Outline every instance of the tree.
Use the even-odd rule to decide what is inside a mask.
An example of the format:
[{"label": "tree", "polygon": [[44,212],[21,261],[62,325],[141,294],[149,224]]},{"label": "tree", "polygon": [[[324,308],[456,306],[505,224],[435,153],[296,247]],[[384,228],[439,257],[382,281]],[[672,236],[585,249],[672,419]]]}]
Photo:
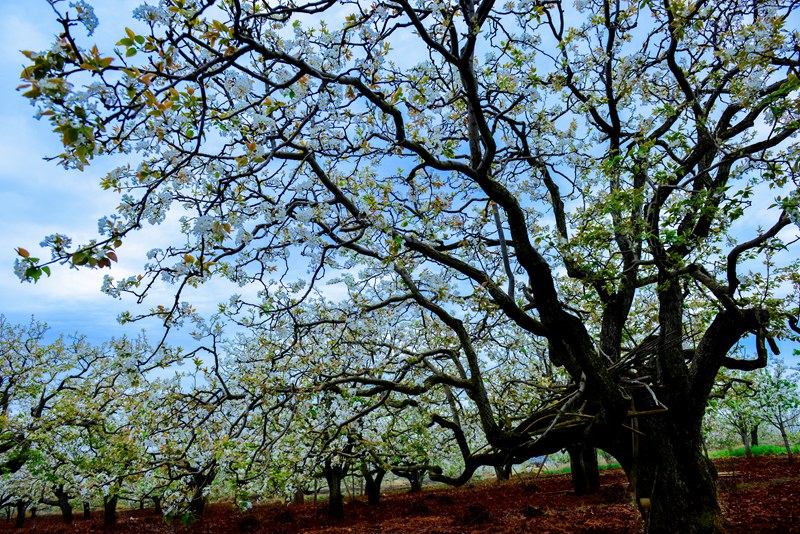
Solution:
[{"label": "tree", "polygon": [[4,478],[4,494],[16,496],[20,521],[24,521],[24,508],[40,502],[61,508],[65,522],[72,522],[72,509],[69,501],[80,477],[72,469],[77,450],[75,435],[80,430],[97,424],[87,403],[93,396],[101,360],[108,355],[108,347],[91,346],[85,338],[60,336],[51,343],[45,343],[47,326],[32,319],[28,325],[13,325],[0,315],[0,473]]},{"label": "tree", "polygon": [[800,416],[800,392],[798,384],[800,377],[797,372],[791,372],[779,361],[770,368],[760,370],[757,374],[756,391],[756,401],[764,419],[778,430],[786,450],[789,462],[794,461],[786,427]]},{"label": "tree", "polygon": [[758,443],[752,443],[752,438],[759,424],[763,419],[758,405],[756,387],[746,376],[743,372],[736,371],[729,373],[721,373],[721,384],[713,394],[709,402],[710,411],[713,419],[717,419],[719,424],[733,428],[741,440],[745,450],[746,457],[751,457],[751,446]]},{"label": "tree", "polygon": [[[294,3],[169,0],[135,10],[136,29],[126,29],[114,53],[82,44],[81,25],[91,33],[98,21],[87,3],[51,4],[64,30],[49,51],[25,53],[31,62],[22,73],[25,92],[64,141],[63,165],[83,169],[100,154],[126,154],[132,161],[101,179],[102,187],[123,193],[117,212],[100,221],[100,237],[78,246],[59,233],[44,239],[53,257],[42,262],[20,247],[16,269],[21,278],[37,280],[55,263],[103,268],[111,265],[127,235],[146,224],[161,224],[174,208],[184,237],[152,251],[142,276],[104,283],[107,293],[145,295],[160,279],[176,284],[176,300],[139,315],[160,316],[169,328],[193,316],[182,289],[221,276],[259,292],[226,303],[249,324],[288,314],[325,288],[320,282],[338,271],[352,298],[333,315],[321,315],[317,324],[358,323],[389,307],[420,315],[424,328],[450,332],[428,348],[443,357],[422,384],[364,376],[352,377],[376,394],[454,388],[475,407],[489,452],[469,453],[463,475],[449,481],[465,482],[477,466],[527,458],[577,443],[609,451],[620,461],[640,499],[648,498],[651,531],[713,532],[723,530],[711,463],[702,455],[701,422],[719,368],[754,369],[766,365],[766,345],[777,350],[776,338],[798,335],[798,308],[783,289],[798,267],[779,252],[792,245],[791,223],[800,224],[796,145],[800,53],[793,1],[658,2],[558,1],[412,3],[402,0],[368,3],[328,0]],[[485,353],[497,321],[548,346],[549,363],[566,371],[571,384],[547,407],[535,406],[521,424],[504,427],[487,392]],[[743,362],[727,354],[746,336],[754,336],[759,358]],[[760,213],[763,229],[748,224],[757,194],[775,201]],[[308,274],[297,272],[297,258],[302,257]]]}]

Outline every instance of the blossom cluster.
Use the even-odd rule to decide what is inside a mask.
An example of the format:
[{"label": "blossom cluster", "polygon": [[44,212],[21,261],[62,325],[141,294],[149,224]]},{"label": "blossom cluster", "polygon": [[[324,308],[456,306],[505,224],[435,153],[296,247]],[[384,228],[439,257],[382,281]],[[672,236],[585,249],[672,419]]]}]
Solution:
[{"label": "blossom cluster", "polygon": [[99,24],[98,18],[95,14],[93,7],[84,0],[78,0],[75,2],[70,2],[69,6],[75,8],[78,14],[78,19],[85,27],[89,36],[92,35]]}]

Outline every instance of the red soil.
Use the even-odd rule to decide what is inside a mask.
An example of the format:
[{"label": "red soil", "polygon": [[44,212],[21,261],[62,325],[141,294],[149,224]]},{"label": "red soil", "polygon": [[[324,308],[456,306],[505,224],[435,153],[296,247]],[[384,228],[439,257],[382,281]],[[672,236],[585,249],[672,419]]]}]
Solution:
[{"label": "red soil", "polygon": [[[211,505],[204,519],[187,528],[177,525],[167,525],[151,511],[120,511],[116,531],[124,534],[153,533],[199,534],[204,533],[289,533],[342,534],[403,533],[428,534],[537,532],[542,533],[625,533],[642,531],[642,522],[633,506],[626,479],[619,469],[601,473],[601,490],[595,495],[584,497],[573,496],[568,475],[538,478],[515,478],[505,483],[484,482],[457,489],[427,489],[420,494],[388,493],[376,507],[358,500],[345,504],[345,520],[332,520],[325,514],[324,503],[285,506],[279,505],[263,506],[241,513],[227,505]],[[752,533],[800,533],[800,463],[789,464],[784,456],[718,461],[720,498],[731,532]],[[16,530],[8,523],[0,522],[0,532],[73,533],[103,533],[102,518],[98,513],[89,520],[76,519],[73,525],[61,525],[59,516],[43,516],[27,521],[25,528]]]}]

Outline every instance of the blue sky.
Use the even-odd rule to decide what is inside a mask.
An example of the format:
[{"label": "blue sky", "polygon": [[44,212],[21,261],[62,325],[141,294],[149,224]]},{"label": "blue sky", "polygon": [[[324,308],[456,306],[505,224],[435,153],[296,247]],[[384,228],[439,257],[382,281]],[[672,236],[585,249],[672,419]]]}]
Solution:
[{"label": "blue sky", "polygon": [[[96,235],[98,218],[113,210],[117,200],[115,195],[101,191],[97,183],[113,162],[95,163],[84,172],[66,171],[42,157],[60,153],[60,142],[47,123],[33,119],[33,109],[15,89],[25,60],[19,51],[48,49],[59,29],[47,0],[0,0],[0,229],[0,312],[14,322],[26,322],[33,314],[38,320],[47,322],[56,333],[82,332],[98,342],[124,333],[133,334],[143,327],[158,336],[158,325],[141,323],[123,327],[115,320],[119,313],[131,307],[136,303],[116,300],[99,292],[103,275],[108,274],[121,278],[137,273],[147,249],[147,235],[138,236],[120,249],[120,263],[102,271],[55,269],[51,279],[42,279],[38,284],[19,283],[12,270],[16,247],[23,246],[37,257],[48,257],[37,245],[45,235],[63,232],[81,242]],[[142,0],[107,0],[94,3],[100,24],[94,36],[100,44],[112,44],[119,38],[131,12]]]}]

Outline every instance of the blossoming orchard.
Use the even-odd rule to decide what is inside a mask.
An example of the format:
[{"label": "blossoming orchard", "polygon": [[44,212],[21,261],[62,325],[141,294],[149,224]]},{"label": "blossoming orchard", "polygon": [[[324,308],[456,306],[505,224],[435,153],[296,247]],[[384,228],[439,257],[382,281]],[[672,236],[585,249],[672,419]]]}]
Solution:
[{"label": "blossoming orchard", "polygon": [[[557,0],[483,1],[331,0],[150,0],[136,9],[111,50],[92,44],[98,20],[89,2],[48,0],[62,30],[48,50],[26,52],[21,91],[64,143],[58,163],[97,178],[101,187],[119,194],[92,240],[79,243],[59,232],[43,239],[50,258],[35,258],[22,242],[15,270],[21,279],[54,284],[60,266],[103,269],[126,253],[125,240],[145,226],[172,225],[180,231],[160,233],[137,276],[105,280],[102,291],[132,303],[122,322],[157,316],[167,329],[192,328],[199,347],[182,349],[125,338],[97,347],[62,339],[52,346],[41,341],[41,325],[3,325],[4,359],[0,389],[4,501],[29,503],[43,493],[60,506],[100,496],[112,514],[118,500],[151,499],[168,513],[201,515],[207,499],[230,498],[246,508],[255,496],[288,495],[323,484],[329,488],[331,513],[341,514],[342,479],[359,472],[376,502],[384,473],[461,485],[487,465],[501,474],[532,458],[568,449],[575,469],[588,469],[581,491],[591,491],[598,447],[620,462],[651,532],[722,532],[725,521],[717,499],[715,469],[704,453],[703,420],[715,383],[737,369],[743,379],[800,339],[800,166],[797,138],[800,121],[800,18],[794,1],[772,0]],[[237,294],[221,295],[218,315],[201,317],[188,291],[217,278],[240,286]],[[125,163],[103,177],[93,173],[93,161],[110,155]],[[166,286],[170,300],[144,309],[134,303]]]}]

